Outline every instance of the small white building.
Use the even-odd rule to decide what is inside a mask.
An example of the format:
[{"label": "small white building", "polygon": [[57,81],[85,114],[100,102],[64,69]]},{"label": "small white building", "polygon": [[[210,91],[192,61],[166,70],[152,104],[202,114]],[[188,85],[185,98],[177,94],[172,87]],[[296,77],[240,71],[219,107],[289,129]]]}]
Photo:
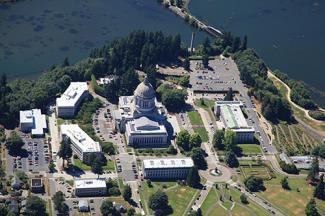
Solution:
[{"label": "small white building", "polygon": [[73,153],[77,155],[80,160],[86,163],[89,163],[90,155],[92,153],[96,153],[100,154],[101,152],[101,147],[99,143],[95,141],[90,137],[76,124],[70,124],[68,125],[61,125],[61,133],[62,139],[64,135],[65,136],[69,138],[72,144],[71,146]]},{"label": "small white building", "polygon": [[215,115],[219,117],[223,124],[226,129],[230,129],[234,131],[236,134],[236,142],[239,143],[252,143],[254,140],[255,129],[247,124],[247,122],[242,112],[241,108],[243,104],[239,101],[216,101],[215,106]]},{"label": "small white building", "polygon": [[142,167],[144,178],[149,179],[186,179],[187,176],[189,171],[194,165],[193,159],[189,157],[185,157],[183,158],[162,158],[144,159],[142,163]]},{"label": "small white building", "polygon": [[107,189],[105,180],[101,179],[77,179],[79,180],[75,180],[75,195],[78,196],[105,196],[107,193]]},{"label": "small white building", "polygon": [[20,111],[20,130],[23,132],[29,133],[30,131],[33,136],[43,136],[45,132],[47,129],[46,116],[43,114],[41,114],[41,110],[39,109],[34,109],[30,110]]},{"label": "small white building", "polygon": [[66,90],[61,96],[61,97],[56,99],[56,106],[57,116],[60,117],[72,117],[75,115],[76,111],[78,108],[83,99],[88,96],[88,86],[86,82],[71,82],[69,87]]}]

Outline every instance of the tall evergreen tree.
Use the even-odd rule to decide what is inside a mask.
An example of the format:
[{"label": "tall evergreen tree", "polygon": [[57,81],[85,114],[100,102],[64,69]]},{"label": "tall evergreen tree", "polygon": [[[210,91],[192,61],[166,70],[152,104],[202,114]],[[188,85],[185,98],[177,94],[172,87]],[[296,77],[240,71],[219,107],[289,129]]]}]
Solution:
[{"label": "tall evergreen tree", "polygon": [[188,186],[196,188],[197,187],[200,185],[200,181],[201,179],[198,172],[198,168],[195,166],[193,167],[189,170],[189,172],[187,176],[186,182]]},{"label": "tall evergreen tree", "polygon": [[103,169],[102,164],[103,166],[101,159],[98,157],[96,157],[93,161],[92,159],[91,169],[93,173],[98,175],[98,179],[99,178],[99,174],[100,175],[103,173]]},{"label": "tall evergreen tree", "polygon": [[316,203],[314,199],[311,199],[307,205],[306,204],[305,212],[306,216],[320,216],[320,215],[316,207]]},{"label": "tall evergreen tree", "polygon": [[224,101],[233,101],[233,96],[234,92],[233,94],[233,89],[230,87],[227,92],[224,98]]},{"label": "tall evergreen tree", "polygon": [[307,177],[307,181],[308,180],[313,182],[317,180],[319,171],[319,164],[317,156],[313,161],[310,169],[309,170]]},{"label": "tall evergreen tree", "polygon": [[319,182],[318,183],[315,188],[314,191],[313,195],[317,198],[323,200],[325,199],[325,187],[323,179],[323,175],[322,175]]},{"label": "tall evergreen tree", "polygon": [[128,185],[127,185],[124,187],[123,194],[122,193],[123,197],[126,201],[130,201],[132,196],[132,190],[130,186]]},{"label": "tall evergreen tree", "polygon": [[183,65],[184,70],[189,71],[190,69],[190,61],[188,57],[187,56],[184,60]]},{"label": "tall evergreen tree", "polygon": [[204,68],[208,68],[209,66],[209,59],[208,55],[204,54],[202,57],[202,63],[204,67]]},{"label": "tall evergreen tree", "polygon": [[224,149],[223,141],[224,137],[224,131],[222,130],[216,130],[213,136],[213,141],[212,141],[215,148],[218,148],[216,149],[220,150]]},{"label": "tall evergreen tree", "polygon": [[62,167],[64,167],[64,161],[70,159],[72,155],[71,142],[69,138],[65,136],[63,136],[63,137],[60,148],[58,154],[58,156],[62,158],[63,159],[63,163]]}]

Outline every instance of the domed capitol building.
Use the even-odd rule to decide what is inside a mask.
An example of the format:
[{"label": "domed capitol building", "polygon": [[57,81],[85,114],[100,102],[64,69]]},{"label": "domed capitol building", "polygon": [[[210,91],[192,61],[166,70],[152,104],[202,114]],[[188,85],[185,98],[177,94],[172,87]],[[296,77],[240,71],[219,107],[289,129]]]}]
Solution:
[{"label": "domed capitol building", "polygon": [[133,96],[120,96],[119,101],[118,110],[114,111],[115,128],[120,132],[125,134],[128,145],[141,148],[153,148],[166,147],[168,144],[168,133],[164,124],[166,121],[165,110],[161,103],[158,103],[155,96],[155,90],[146,78],[145,78],[143,82],[139,84],[135,91]]}]

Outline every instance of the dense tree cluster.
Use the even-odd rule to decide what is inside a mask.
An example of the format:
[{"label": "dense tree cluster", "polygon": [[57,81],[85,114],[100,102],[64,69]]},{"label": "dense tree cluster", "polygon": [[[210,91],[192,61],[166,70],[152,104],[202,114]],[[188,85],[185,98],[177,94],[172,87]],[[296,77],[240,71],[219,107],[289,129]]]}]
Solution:
[{"label": "dense tree cluster", "polygon": [[324,159],[325,159],[325,143],[324,143],[320,145],[315,147],[312,152],[312,153],[314,156],[318,156]]},{"label": "dense tree cluster", "polygon": [[189,172],[187,176],[186,182],[188,186],[196,188],[200,186],[200,183],[201,179],[198,172],[198,168],[196,166],[192,167],[189,171]]},{"label": "dense tree cluster", "polygon": [[318,107],[317,106],[313,101],[311,98],[311,93],[307,86],[303,83],[303,82],[291,79],[287,74],[285,74],[278,70],[275,70],[274,73],[275,75],[288,85],[291,89],[291,94],[290,96],[292,100],[293,101],[299,105],[307,109],[315,109]]},{"label": "dense tree cluster", "polygon": [[149,198],[149,202],[148,204],[151,209],[155,211],[155,215],[167,215],[169,211],[170,213],[171,207],[169,206],[169,202],[168,197],[166,193],[160,190],[156,191],[158,192],[152,194]]},{"label": "dense tree cluster", "polygon": [[316,206],[316,204],[315,199],[311,199],[307,205],[306,204],[305,212],[306,216],[320,216],[320,214],[317,209]]},{"label": "dense tree cluster", "polygon": [[243,82],[249,86],[252,87],[253,93],[262,104],[262,112],[263,116],[272,121],[281,120],[285,120],[290,121],[292,118],[292,111],[287,101],[283,98],[281,96],[272,82],[267,77],[267,67],[265,64],[252,49],[247,49],[243,51],[238,52],[234,55],[234,59],[237,65],[240,72],[240,77]]},{"label": "dense tree cluster", "polygon": [[164,104],[168,111],[175,112],[177,112],[183,109],[186,103],[185,102],[185,101],[187,97],[187,91],[185,90],[173,88],[173,87],[167,84],[161,84],[157,89],[157,93],[160,95],[158,95],[162,102]]},{"label": "dense tree cluster", "polygon": [[12,131],[10,134],[10,135],[6,140],[5,145],[8,150],[10,154],[15,154],[20,151],[24,143],[20,136],[19,135],[16,131]]},{"label": "dense tree cluster", "polygon": [[185,151],[189,151],[196,147],[200,147],[202,142],[202,140],[199,134],[197,133],[195,133],[191,135],[188,131],[184,130],[183,130],[179,132],[176,138],[176,142],[177,146],[181,148]]},{"label": "dense tree cluster", "polygon": [[319,163],[318,158],[314,158],[310,168],[308,172],[307,178],[307,182],[308,181],[312,183],[316,182],[318,180],[319,172]]},{"label": "dense tree cluster", "polygon": [[299,169],[297,169],[297,167],[293,164],[287,164],[283,161],[280,161],[279,164],[282,170],[287,173],[292,174],[299,174]]},{"label": "dense tree cluster", "polygon": [[244,180],[244,183],[247,189],[252,192],[256,192],[261,190],[265,190],[263,179],[259,177],[255,176],[250,176]]},{"label": "dense tree cluster", "polygon": [[56,192],[52,197],[52,200],[54,204],[55,209],[61,214],[65,214],[68,209],[68,207],[65,202],[65,198],[63,192],[61,191]]},{"label": "dense tree cluster", "polygon": [[325,121],[325,112],[318,110],[314,110],[316,111],[309,111],[309,115],[313,118],[321,121]]},{"label": "dense tree cluster", "polygon": [[44,216],[49,215],[46,212],[46,208],[45,201],[40,198],[41,197],[35,196],[31,196],[27,198],[26,203],[26,214],[30,216],[40,216],[40,215]]}]

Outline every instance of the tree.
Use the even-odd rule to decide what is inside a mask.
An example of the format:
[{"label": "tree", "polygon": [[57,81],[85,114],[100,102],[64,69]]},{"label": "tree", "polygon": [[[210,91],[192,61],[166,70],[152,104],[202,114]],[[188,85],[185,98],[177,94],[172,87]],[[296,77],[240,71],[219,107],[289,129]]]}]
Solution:
[{"label": "tree", "polygon": [[91,169],[93,173],[98,175],[98,179],[100,174],[101,175],[103,172],[103,168],[102,166],[103,164],[100,158],[98,157],[96,157],[93,161],[92,159],[91,168]]},{"label": "tree", "polygon": [[174,149],[176,148],[172,145],[170,145],[167,150],[168,155],[169,154],[176,155],[177,153],[177,149]]},{"label": "tree", "polygon": [[117,212],[116,209],[113,204],[110,200],[107,199],[103,201],[100,208],[101,212],[103,216],[116,215]]},{"label": "tree", "polygon": [[233,91],[231,87],[230,87],[227,92],[225,98],[224,96],[224,101],[233,101]]},{"label": "tree", "polygon": [[320,215],[316,207],[316,203],[314,199],[311,199],[307,205],[306,206],[305,210],[306,216],[320,216]]},{"label": "tree", "polygon": [[184,60],[183,65],[184,70],[189,71],[190,69],[190,61],[188,57],[187,56]]},{"label": "tree", "polygon": [[241,203],[246,204],[248,204],[248,200],[246,195],[242,193],[240,197]]},{"label": "tree", "polygon": [[147,67],[145,70],[147,75],[147,79],[151,85],[155,88],[157,87],[157,78],[156,80],[157,74],[156,76],[157,72],[154,66],[150,65],[152,66]]},{"label": "tree", "polygon": [[207,163],[205,159],[205,153],[202,149],[197,147],[198,148],[193,148],[191,153],[191,157],[196,167],[197,165],[198,169],[202,169],[203,170],[207,168]]},{"label": "tree", "polygon": [[8,211],[9,213],[8,208],[8,207],[4,205],[0,205],[0,216],[8,216]]},{"label": "tree", "polygon": [[126,201],[130,201],[132,196],[132,190],[130,186],[128,185],[127,185],[124,187],[123,194],[122,193],[123,197]]},{"label": "tree", "polygon": [[224,148],[223,142],[224,136],[224,131],[222,130],[216,130],[213,136],[213,146],[219,150],[223,150]]},{"label": "tree", "polygon": [[315,188],[314,191],[313,195],[317,198],[323,200],[325,199],[325,186],[323,180],[323,175],[322,175],[319,182],[318,183]]},{"label": "tree", "polygon": [[256,192],[261,190],[265,190],[263,179],[259,177],[255,176],[251,176],[247,177],[244,181],[244,183],[247,189],[252,192]]},{"label": "tree", "polygon": [[6,139],[6,141],[5,145],[9,152],[12,153],[16,153],[21,150],[21,149],[24,144],[23,140],[21,138],[17,133],[18,132],[13,131],[9,134],[11,135]]},{"label": "tree", "polygon": [[55,167],[56,167],[53,161],[51,160],[48,166],[50,173],[53,173],[55,171]]},{"label": "tree", "polygon": [[225,161],[228,166],[232,168],[233,167],[238,167],[239,165],[238,159],[237,158],[235,154],[232,150],[228,150],[230,151],[226,151],[225,157]]},{"label": "tree", "polygon": [[102,151],[110,155],[115,155],[116,152],[115,151],[114,144],[111,142],[105,142],[103,143],[102,144]]},{"label": "tree", "polygon": [[288,177],[285,177],[281,179],[281,182],[282,188],[286,190],[290,190],[290,187],[288,181]]},{"label": "tree", "polygon": [[60,148],[58,154],[59,157],[63,159],[63,163],[62,167],[64,168],[64,161],[70,159],[72,155],[71,142],[69,138],[65,136],[63,136],[63,137]]},{"label": "tree", "polygon": [[127,216],[134,216],[136,212],[134,208],[131,208],[127,210]]},{"label": "tree", "polygon": [[308,180],[312,182],[316,181],[318,177],[319,169],[319,163],[317,157],[313,160],[313,161],[308,173],[307,177],[307,181]]},{"label": "tree", "polygon": [[183,109],[185,105],[185,100],[187,96],[187,92],[179,89],[171,89],[162,94],[162,103],[166,106],[167,110],[172,112],[176,112]]},{"label": "tree", "polygon": [[65,199],[64,195],[62,191],[60,191],[56,192],[52,197],[52,200],[54,204],[55,208],[59,213],[64,214],[67,210],[67,205],[65,203]]},{"label": "tree", "polygon": [[179,80],[179,84],[184,87],[188,87],[190,83],[190,76],[188,75],[184,75],[186,76],[182,76]]},{"label": "tree", "polygon": [[70,64],[68,58],[66,58],[68,57],[64,58],[62,65],[62,67],[66,67],[71,65]]},{"label": "tree", "polygon": [[194,133],[194,134],[190,136],[189,143],[190,149],[192,149],[196,147],[201,147],[202,140],[199,134],[198,133]]},{"label": "tree", "polygon": [[247,36],[245,35],[242,42],[240,49],[242,50],[246,50],[247,48]]},{"label": "tree", "polygon": [[224,136],[224,140],[223,144],[224,144],[227,151],[231,150],[235,152],[236,150],[236,134],[233,130],[227,129],[225,132]]},{"label": "tree", "polygon": [[208,55],[204,54],[202,57],[202,63],[204,67],[204,68],[208,68],[209,66],[209,59]]},{"label": "tree", "polygon": [[164,191],[158,190],[156,193],[152,194],[149,198],[149,206],[152,210],[156,211],[159,210],[163,210],[163,211],[169,207],[168,201],[168,197]]},{"label": "tree", "polygon": [[176,138],[176,142],[177,146],[181,147],[182,148],[186,151],[189,151],[190,149],[190,137],[191,137],[188,131],[184,130],[181,130],[178,134]]},{"label": "tree", "polygon": [[191,187],[196,188],[201,185],[200,184],[201,179],[199,175],[198,170],[196,166],[195,166],[191,168],[188,173],[186,180],[187,185]]},{"label": "tree", "polygon": [[30,216],[40,216],[47,215],[46,211],[46,207],[45,202],[39,197],[35,196],[31,196],[27,198],[26,203],[26,214]]}]

